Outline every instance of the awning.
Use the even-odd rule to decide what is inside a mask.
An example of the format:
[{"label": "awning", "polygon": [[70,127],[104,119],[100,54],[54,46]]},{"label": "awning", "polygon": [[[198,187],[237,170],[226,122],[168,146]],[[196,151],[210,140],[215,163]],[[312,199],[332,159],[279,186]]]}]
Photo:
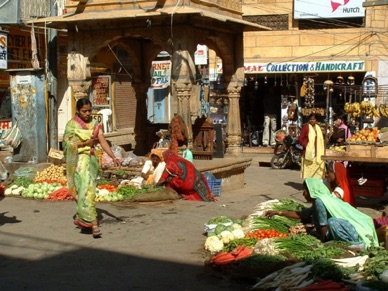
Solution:
[{"label": "awning", "polygon": [[[127,9],[107,11],[88,11],[76,14],[66,14],[58,16],[44,18],[28,21],[28,23],[40,26],[45,26],[58,29],[67,29],[69,26],[76,25],[81,28],[83,24],[92,25],[98,22],[98,24],[105,22],[117,20],[139,19],[160,18],[167,17],[171,18],[171,15],[185,15],[194,17],[196,19],[191,19],[191,23],[195,23],[202,20],[201,17],[214,22],[217,24],[227,24],[224,26],[237,26],[240,31],[255,31],[272,30],[270,28],[237,18],[216,13],[196,8],[184,6],[182,6],[175,9],[175,7],[169,7],[161,8],[151,11],[140,9]],[[217,30],[218,26],[216,26],[210,28]]]}]

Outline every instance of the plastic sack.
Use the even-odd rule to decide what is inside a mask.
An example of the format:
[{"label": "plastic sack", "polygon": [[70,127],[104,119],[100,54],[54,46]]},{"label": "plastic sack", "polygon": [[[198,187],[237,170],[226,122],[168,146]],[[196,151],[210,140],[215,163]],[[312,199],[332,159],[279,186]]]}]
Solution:
[{"label": "plastic sack", "polygon": [[6,180],[8,177],[8,172],[7,170],[1,161],[0,162],[0,180]]},{"label": "plastic sack", "polygon": [[[115,165],[113,160],[105,151],[102,155],[101,165],[102,163],[102,168],[107,168],[114,167]],[[121,161],[123,160],[122,151],[120,147],[116,145],[112,145],[111,149],[116,158],[120,159]]]},{"label": "plastic sack", "polygon": [[137,154],[136,156],[135,154],[131,152],[131,153],[128,154],[123,160],[122,164],[123,166],[127,166],[130,165],[131,160],[132,160],[137,158]]},{"label": "plastic sack", "polygon": [[29,167],[21,167],[14,172],[14,176],[17,177],[31,178],[31,179],[35,177],[37,173],[37,170],[35,168]]},{"label": "plastic sack", "polygon": [[11,146],[13,148],[17,148],[20,144],[22,141],[22,135],[18,127],[18,125],[17,120],[13,125],[11,129],[4,134],[1,138],[3,144]]}]

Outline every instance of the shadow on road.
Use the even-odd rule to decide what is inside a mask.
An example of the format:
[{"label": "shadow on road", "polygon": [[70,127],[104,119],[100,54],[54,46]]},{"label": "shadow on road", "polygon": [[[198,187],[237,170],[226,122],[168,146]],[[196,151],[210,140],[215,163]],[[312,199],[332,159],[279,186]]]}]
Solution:
[{"label": "shadow on road", "polygon": [[299,191],[303,191],[303,183],[297,182],[299,183],[294,182],[290,181],[292,182],[288,182],[284,183],[284,185],[289,186]]},{"label": "shadow on road", "polygon": [[4,214],[9,213],[7,212],[2,212],[4,213],[0,213],[0,226],[5,225],[3,224],[15,223],[19,223],[22,221],[20,220],[19,220],[14,216],[9,217]]},{"label": "shadow on road", "polygon": [[[249,290],[247,286],[238,282],[218,277],[210,272],[206,272],[204,266],[187,264],[180,262],[162,260],[141,255],[142,247],[132,250],[133,254],[139,252],[139,255],[132,255],[74,245],[66,244],[62,253],[51,256],[46,255],[44,259],[28,260],[4,255],[0,255],[1,281],[2,290],[89,290],[197,290]],[[54,240],[42,240],[38,238],[20,235],[16,235],[13,239],[22,240],[30,244],[24,245],[25,251],[34,252],[44,252],[49,253],[58,247],[62,243]],[[156,238],[155,245],[159,244]]]}]

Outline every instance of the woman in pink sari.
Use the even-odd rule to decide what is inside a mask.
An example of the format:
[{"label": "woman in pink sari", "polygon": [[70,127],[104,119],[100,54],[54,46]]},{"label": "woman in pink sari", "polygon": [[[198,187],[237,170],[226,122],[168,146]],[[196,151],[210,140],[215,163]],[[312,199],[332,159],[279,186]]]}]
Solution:
[{"label": "woman in pink sari", "polygon": [[202,173],[198,171],[192,163],[185,159],[180,157],[172,150],[168,150],[163,153],[163,156],[166,166],[163,174],[157,185],[165,185],[175,190],[186,200],[207,201],[215,201],[215,199],[211,192],[206,179]]}]

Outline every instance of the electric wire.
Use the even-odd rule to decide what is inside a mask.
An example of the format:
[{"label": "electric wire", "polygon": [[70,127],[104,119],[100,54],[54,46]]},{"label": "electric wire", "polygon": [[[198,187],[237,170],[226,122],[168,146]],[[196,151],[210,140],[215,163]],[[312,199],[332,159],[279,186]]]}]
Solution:
[{"label": "electric wire", "polygon": [[131,79],[132,77],[132,76],[127,70],[120,60],[116,54],[113,50],[111,46],[109,45],[111,44],[108,44],[108,48],[109,48],[113,55],[124,70]]}]

